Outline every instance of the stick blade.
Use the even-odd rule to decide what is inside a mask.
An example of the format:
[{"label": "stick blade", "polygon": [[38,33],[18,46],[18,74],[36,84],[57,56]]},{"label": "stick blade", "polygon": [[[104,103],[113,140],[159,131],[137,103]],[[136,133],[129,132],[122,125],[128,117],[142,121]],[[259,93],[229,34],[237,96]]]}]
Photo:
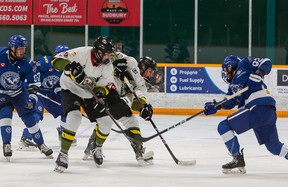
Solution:
[{"label": "stick blade", "polygon": [[177,164],[181,166],[192,166],[196,165],[196,160],[186,161],[181,161],[179,159]]}]

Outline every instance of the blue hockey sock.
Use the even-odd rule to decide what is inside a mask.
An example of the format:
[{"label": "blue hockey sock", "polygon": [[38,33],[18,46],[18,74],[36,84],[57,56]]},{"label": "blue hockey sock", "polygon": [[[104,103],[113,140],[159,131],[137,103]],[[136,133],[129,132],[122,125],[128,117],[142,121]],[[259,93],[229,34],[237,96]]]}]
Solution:
[{"label": "blue hockey sock", "polygon": [[3,143],[9,143],[11,142],[12,134],[12,127],[10,126],[2,126],[1,129],[1,134]]},{"label": "blue hockey sock", "polygon": [[23,131],[23,136],[28,139],[31,140],[32,140],[32,136],[29,132],[27,128],[24,128]]}]

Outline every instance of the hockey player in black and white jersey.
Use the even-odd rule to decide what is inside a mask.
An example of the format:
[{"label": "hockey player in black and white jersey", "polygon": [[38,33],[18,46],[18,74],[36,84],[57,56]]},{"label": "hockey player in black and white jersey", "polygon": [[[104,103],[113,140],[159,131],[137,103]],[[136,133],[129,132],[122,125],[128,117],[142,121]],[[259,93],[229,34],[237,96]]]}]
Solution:
[{"label": "hockey player in black and white jersey", "polygon": [[[126,106],[121,107],[117,107],[117,105],[113,105],[109,106],[110,111],[115,118],[122,123],[125,128],[125,132],[131,139],[132,143],[131,145],[135,153],[136,159],[140,167],[141,166],[151,165],[154,163],[152,161],[154,152],[150,151],[145,153],[145,149],[142,142],[136,141],[133,137],[137,136],[141,136],[141,130],[140,132],[139,122],[130,109],[131,103],[132,100],[132,109],[140,112],[140,116],[146,120],[148,120],[152,117],[153,109],[151,105],[146,103],[146,99],[145,95],[147,91],[147,89],[145,85],[145,81],[141,75],[139,70],[137,61],[132,57],[126,55],[120,52],[115,52],[112,54],[110,54],[110,58],[113,63],[114,69],[115,85],[118,93],[122,98],[121,103]],[[89,140],[87,147],[84,152],[85,154],[83,158],[84,160],[88,159],[91,155],[92,151],[97,143],[102,139],[103,141],[103,134],[99,134],[99,124],[97,124]],[[124,77],[127,77],[128,79],[135,88],[136,93],[140,99],[144,107],[140,107],[140,104],[134,99],[132,94],[126,86],[124,82]],[[123,110],[126,110],[124,114]],[[108,135],[104,137],[106,139]],[[136,146],[137,150],[134,150]]]},{"label": "hockey player in black and white jersey", "polygon": [[96,102],[91,93],[85,89],[86,85],[92,86],[93,90],[97,96],[103,98],[109,108],[111,113],[116,120],[124,116],[132,115],[130,109],[124,101],[119,96],[115,88],[113,73],[113,66],[110,60],[110,54],[114,52],[113,42],[109,38],[100,36],[96,39],[93,47],[83,47],[75,48],[59,54],[55,58],[52,62],[55,68],[64,72],[60,79],[60,83],[62,90],[62,101],[64,113],[66,114],[66,126],[62,131],[61,149],[56,162],[56,166],[54,171],[61,172],[68,168],[68,152],[77,130],[81,122],[80,106],[83,108],[91,122],[98,122],[95,128],[96,134],[96,143],[92,151],[93,158],[98,168],[103,163],[102,146],[109,134],[112,126],[114,124],[113,120],[109,117],[105,111],[105,107],[101,104]]}]

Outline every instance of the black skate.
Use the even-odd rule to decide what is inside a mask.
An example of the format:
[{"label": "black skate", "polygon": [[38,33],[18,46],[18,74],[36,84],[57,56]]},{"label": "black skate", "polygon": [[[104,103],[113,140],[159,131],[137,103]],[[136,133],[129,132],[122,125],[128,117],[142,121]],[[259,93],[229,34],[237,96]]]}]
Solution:
[{"label": "black skate", "polygon": [[12,155],[11,143],[4,143],[3,146],[3,154],[5,158],[6,156],[6,159],[9,163],[10,161],[10,159]]},{"label": "black skate", "polygon": [[84,155],[82,159],[84,160],[88,160],[92,158],[92,149],[93,151],[96,147],[96,142],[94,138],[92,139],[93,138],[89,138],[89,141],[85,150],[84,151]]},{"label": "black skate", "polygon": [[154,152],[152,151],[148,151],[150,152],[145,153],[145,148],[141,145],[131,144],[132,147],[135,153],[136,160],[138,161],[138,165],[140,166],[144,166],[153,165],[153,160]]},{"label": "black skate", "polygon": [[44,144],[40,144],[42,145],[38,145],[38,147],[42,154],[43,152],[47,158],[49,158],[53,159],[53,155],[51,154],[53,154],[53,150],[49,148]]},{"label": "black skate", "polygon": [[[61,145],[61,143],[62,133],[60,129],[60,127],[57,127],[56,129],[58,133],[58,139]],[[77,146],[77,138],[76,140],[75,136],[72,142],[71,146]]]},{"label": "black skate", "polygon": [[[243,149],[241,149],[240,154],[236,156],[234,156],[232,161],[226,164],[222,165],[224,175],[225,174],[238,173],[245,174],[246,172],[245,167],[245,163],[244,158]],[[235,168],[239,169],[235,171],[235,169],[233,172],[233,168],[234,170]]]},{"label": "black skate", "polygon": [[68,154],[61,152],[59,152],[59,154],[56,160],[56,167],[54,169],[55,172],[63,173],[68,167]]},{"label": "black skate", "polygon": [[96,146],[95,149],[92,150],[92,155],[95,163],[97,167],[101,167],[99,166],[103,164],[103,160],[102,147]]},{"label": "black skate", "polygon": [[18,144],[19,145],[18,150],[23,151],[32,151],[37,150],[37,148],[36,150],[37,146],[34,142],[33,144],[33,141],[27,138],[23,135],[22,136]]}]

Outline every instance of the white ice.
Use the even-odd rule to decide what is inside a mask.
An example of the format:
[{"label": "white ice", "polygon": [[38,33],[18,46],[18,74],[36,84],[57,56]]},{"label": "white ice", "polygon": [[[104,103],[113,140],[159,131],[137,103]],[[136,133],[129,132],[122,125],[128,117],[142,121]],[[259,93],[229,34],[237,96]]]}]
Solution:
[{"label": "white ice", "polygon": [[[56,128],[60,120],[52,118],[50,114],[45,114],[44,120],[40,124],[45,140],[46,145],[50,146],[54,151],[54,159],[47,159],[39,151],[27,152],[17,150],[19,140],[21,136],[23,126],[21,121],[15,113],[13,120],[13,137],[12,141],[13,155],[9,163],[0,153],[0,187],[43,187],[47,186],[58,187],[90,186],[99,187],[172,187],[178,186],[183,187],[187,186],[192,187],[223,187],[252,186],[270,187],[273,185],[279,187],[288,185],[288,161],[283,158],[271,155],[263,146],[259,146],[252,130],[237,137],[244,150],[247,174],[222,174],[221,165],[232,160],[217,132],[217,125],[225,117],[198,116],[183,124],[163,134],[167,143],[177,158],[186,161],[196,159],[198,163],[194,166],[182,166],[176,165],[159,137],[157,137],[145,143],[147,150],[153,150],[155,154],[154,159],[154,165],[146,167],[138,167],[131,147],[123,135],[112,132],[103,146],[103,152],[105,156],[103,165],[98,169],[92,160],[86,161],[82,160],[83,152],[87,144],[88,138],[92,131],[93,125],[87,119],[83,118],[82,123],[77,133],[78,146],[70,148],[69,155],[69,168],[63,173],[55,173],[53,170],[55,166],[55,160],[60,149],[58,141]],[[189,116],[166,116],[154,115],[153,120],[160,131],[179,122]],[[288,120],[281,117],[278,121],[278,130],[281,141],[288,143]],[[142,131],[142,135],[146,137],[156,133],[150,123],[140,119]],[[113,128],[117,129],[116,125]]]}]

